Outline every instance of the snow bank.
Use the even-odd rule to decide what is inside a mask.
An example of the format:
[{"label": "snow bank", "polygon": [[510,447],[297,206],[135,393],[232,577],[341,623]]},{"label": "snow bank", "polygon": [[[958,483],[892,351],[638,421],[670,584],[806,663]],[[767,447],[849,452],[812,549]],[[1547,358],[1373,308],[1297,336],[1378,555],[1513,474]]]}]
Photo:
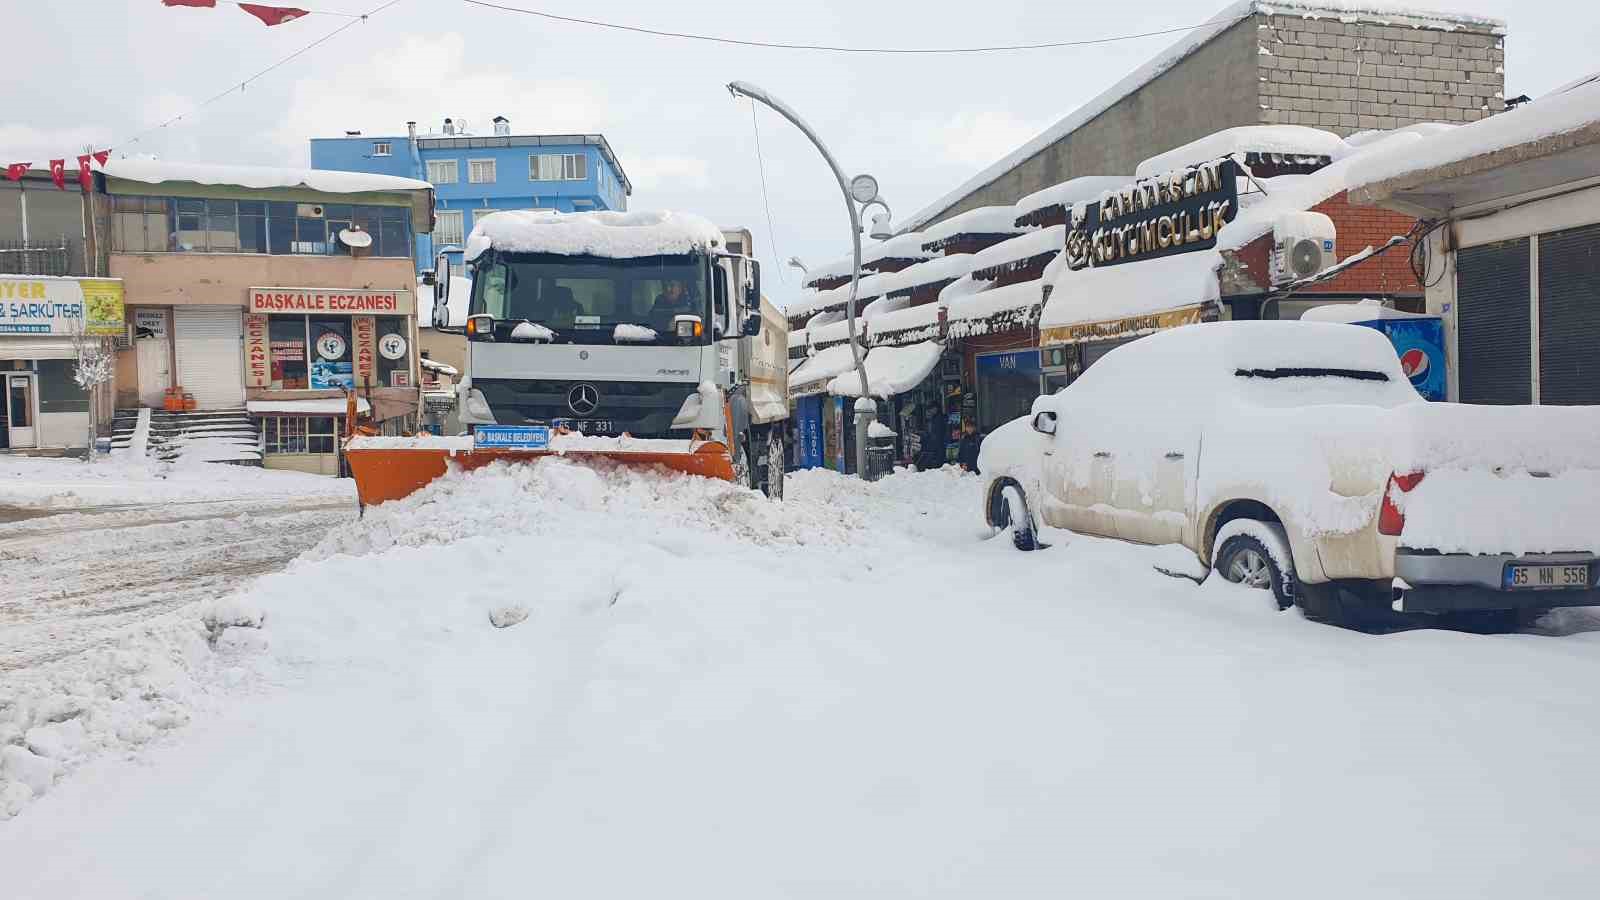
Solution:
[{"label": "snow bank", "polygon": [[118,455],[88,463],[79,460],[0,456],[0,505],[56,509],[116,505],[265,497],[346,498],[355,500],[353,481],[303,473],[238,466],[208,465],[178,465]]},{"label": "snow bank", "polygon": [[[1144,160],[1136,166],[1135,177],[1141,179],[1154,177],[1163,173],[1238,154],[1255,153],[1337,158],[1350,150],[1344,140],[1334,133],[1301,125],[1254,125],[1225,129]],[[1106,188],[1112,190],[1125,186],[1126,182]]]},{"label": "snow bank", "polygon": [[1429,136],[1423,140],[1409,144],[1388,143],[1356,158],[1349,171],[1348,180],[1351,187],[1375,183],[1461,161],[1492,152],[1569,132],[1600,122],[1600,80],[1589,80],[1517,108]]},{"label": "snow bank", "polygon": [[[917,386],[936,367],[943,352],[942,346],[938,342],[929,341],[902,347],[883,346],[871,348],[865,359],[869,391],[873,397],[884,398],[896,396]],[[855,371],[848,371],[832,379],[827,390],[836,396],[861,397],[860,377]]]},{"label": "snow bank", "polygon": [[1216,273],[1223,260],[1215,249],[1185,253],[1127,264],[1092,267],[1076,270],[1061,268],[1039,323],[1041,329],[1081,323],[1111,320],[1169,310],[1219,300],[1220,288]]},{"label": "snow bank", "polygon": [[574,213],[516,210],[493,215],[478,222],[465,244],[464,259],[471,261],[491,247],[500,251],[627,258],[706,252],[721,245],[722,231],[706,219],[690,214],[667,211],[601,211]]},{"label": "snow bank", "polygon": [[104,174],[116,178],[150,184],[178,181],[209,185],[228,185],[258,189],[303,187],[328,193],[346,193],[432,190],[428,182],[395,176],[330,170],[176,162],[152,159],[112,159],[103,168]]},{"label": "snow bank", "polygon": [[435,449],[451,451],[466,450],[473,448],[473,439],[471,435],[440,436],[429,434],[422,434],[411,436],[356,436],[347,443],[346,449],[351,450],[386,449]]}]

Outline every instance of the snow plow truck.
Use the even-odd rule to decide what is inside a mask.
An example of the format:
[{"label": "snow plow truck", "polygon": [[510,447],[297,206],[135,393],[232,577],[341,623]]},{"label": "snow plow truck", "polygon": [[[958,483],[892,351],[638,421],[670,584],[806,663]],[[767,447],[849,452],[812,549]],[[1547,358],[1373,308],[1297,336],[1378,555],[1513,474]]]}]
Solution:
[{"label": "snow plow truck", "polygon": [[446,297],[452,268],[442,254],[434,276],[434,326],[466,337],[466,370],[456,386],[458,415],[466,433],[454,436],[352,437],[346,455],[363,507],[406,496],[453,467],[471,469],[497,461],[528,462],[554,455],[646,466],[735,481],[781,498],[787,416],[787,323],[783,313],[761,295],[759,264],[743,252],[729,252],[723,232],[704,218],[680,213],[504,211],[480,219],[466,242],[463,257],[473,285],[463,327],[452,324]]}]

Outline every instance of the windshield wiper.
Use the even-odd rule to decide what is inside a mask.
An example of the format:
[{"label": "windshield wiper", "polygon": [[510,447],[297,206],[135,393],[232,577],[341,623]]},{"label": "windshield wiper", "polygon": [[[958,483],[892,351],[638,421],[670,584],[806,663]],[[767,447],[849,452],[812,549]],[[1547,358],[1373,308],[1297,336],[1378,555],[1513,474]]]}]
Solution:
[{"label": "windshield wiper", "polygon": [[1276,368],[1236,369],[1234,374],[1239,377],[1252,377],[1269,379],[1331,377],[1347,378],[1355,380],[1385,382],[1389,381],[1389,377],[1384,373],[1375,371],[1333,368],[1290,368]]}]

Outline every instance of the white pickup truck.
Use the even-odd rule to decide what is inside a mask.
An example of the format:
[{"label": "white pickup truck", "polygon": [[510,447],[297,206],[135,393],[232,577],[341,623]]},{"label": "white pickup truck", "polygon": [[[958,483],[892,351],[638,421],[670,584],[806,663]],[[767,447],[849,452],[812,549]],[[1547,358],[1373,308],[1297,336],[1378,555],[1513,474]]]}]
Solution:
[{"label": "white pickup truck", "polygon": [[1019,549],[1034,549],[1038,524],[1150,544],[1181,544],[1228,579],[1274,590],[1281,607],[1297,604],[1312,619],[1354,620],[1397,612],[1439,614],[1471,611],[1495,619],[1524,620],[1558,606],[1600,605],[1600,407],[1494,407],[1424,402],[1410,385],[1389,342],[1376,331],[1352,325],[1302,322],[1226,322],[1189,326],[1143,338],[1108,353],[1066,389],[1035,401],[1033,415],[999,427],[983,444],[979,467],[989,482],[984,511],[992,527],[1011,527]]}]

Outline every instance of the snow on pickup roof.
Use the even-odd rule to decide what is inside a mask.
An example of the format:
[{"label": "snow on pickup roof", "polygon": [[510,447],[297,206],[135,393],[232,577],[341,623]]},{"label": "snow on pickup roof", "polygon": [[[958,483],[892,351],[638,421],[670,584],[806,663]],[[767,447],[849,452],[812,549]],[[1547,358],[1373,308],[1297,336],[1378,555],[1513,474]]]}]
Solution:
[{"label": "snow on pickup roof", "polygon": [[1046,253],[1065,250],[1066,225],[1054,225],[1041,230],[1027,233],[991,246],[973,255],[971,270],[975,272],[994,267],[1023,260]]},{"label": "snow on pickup roof", "polygon": [[1334,133],[1299,125],[1259,125],[1234,127],[1217,132],[1144,160],[1136,166],[1135,177],[1140,179],[1236,154],[1245,154],[1253,152],[1305,156],[1323,156],[1337,158],[1348,149],[1344,140]]},{"label": "snow on pickup roof", "polygon": [[1168,48],[1053,125],[908,218],[904,224],[915,230],[974,192],[992,182],[1071,133],[1161,75],[1245,17],[1257,13],[1394,24],[1449,30],[1465,27],[1484,28],[1504,33],[1504,20],[1469,15],[1426,10],[1383,0],[1236,0],[1199,27],[1188,30]]},{"label": "snow on pickup roof", "polygon": [[480,221],[474,228],[463,251],[466,260],[474,259],[491,247],[502,251],[570,255],[586,255],[622,259],[706,251],[722,245],[722,231],[703,217],[668,211],[602,211],[571,213],[520,210],[499,212]]},{"label": "snow on pickup roof", "polygon": [[1220,294],[1216,271],[1222,264],[1220,252],[1213,249],[1179,254],[1128,264],[1093,267],[1076,270],[1061,268],[1057,274],[1052,293],[1041,315],[1040,329],[1085,323],[1106,321],[1165,311],[1217,300]]},{"label": "snow on pickup roof", "polygon": [[1487,118],[1428,136],[1422,141],[1405,146],[1389,144],[1358,155],[1350,169],[1348,180],[1351,187],[1370,184],[1442,166],[1582,128],[1600,122],[1600,72],[1556,92],[1544,95],[1535,101]]},{"label": "snow on pickup roof", "polygon": [[179,181],[210,185],[228,185],[259,189],[305,187],[312,190],[335,193],[430,190],[432,185],[424,181],[387,175],[327,170],[257,166],[190,163],[148,159],[113,159],[104,166],[104,173],[111,177],[148,184]]}]

